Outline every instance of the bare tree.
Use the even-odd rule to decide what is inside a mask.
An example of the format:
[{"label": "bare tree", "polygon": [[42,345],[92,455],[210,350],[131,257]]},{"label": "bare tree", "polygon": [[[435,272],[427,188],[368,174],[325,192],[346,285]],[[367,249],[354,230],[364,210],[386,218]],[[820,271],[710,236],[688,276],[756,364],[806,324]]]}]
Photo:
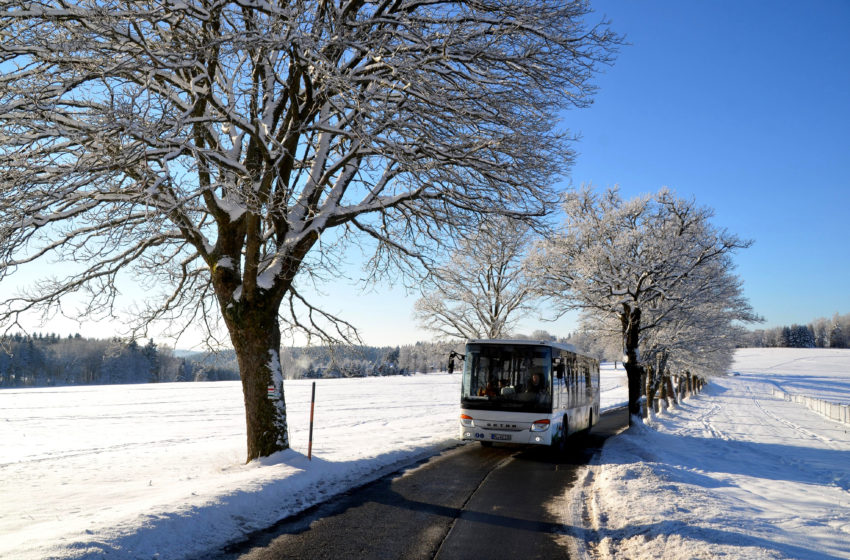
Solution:
[{"label": "bare tree", "polygon": [[305,284],[338,277],[340,260],[351,245],[373,248],[372,277],[429,263],[430,251],[459,231],[471,231],[486,213],[538,216],[552,197],[552,178],[570,163],[569,138],[555,128],[553,116],[563,108],[588,104],[596,65],[608,61],[617,40],[604,26],[587,27],[588,4],[550,0],[421,2],[417,0],[254,2],[214,0],[6,0],[0,12],[0,280],[30,264],[49,260],[76,264],[27,293],[5,298],[0,317],[7,327],[35,309],[59,310],[67,295],[84,294],[88,305],[74,314],[93,317],[118,315],[116,279],[126,270],[145,281],[152,297],[132,327],[143,334],[152,321],[215,324],[220,313],[239,360],[248,426],[248,459],[289,447],[279,356],[282,328],[302,331],[326,340],[349,341],[356,337],[350,324],[319,309],[305,297]]},{"label": "bare tree", "polygon": [[503,217],[484,222],[479,232],[461,241],[460,246],[453,252],[449,262],[435,271],[424,285],[422,297],[416,302],[416,316],[425,329],[449,338],[471,339],[504,337],[512,330],[517,321],[532,311],[535,296],[531,282],[522,268],[522,261],[533,238],[533,231],[528,225]]},{"label": "bare tree", "polygon": [[[747,247],[751,244],[710,224],[711,210],[697,206],[691,201],[676,198],[670,191],[663,189],[656,194],[623,201],[616,187],[598,195],[589,186],[565,197],[564,209],[566,216],[564,232],[541,243],[530,259],[530,268],[539,274],[543,294],[550,297],[556,309],[562,312],[578,309],[595,322],[597,329],[613,330],[622,342],[629,386],[629,416],[638,415],[643,365],[640,350],[647,336],[678,320],[695,321],[699,317],[690,311],[711,301],[726,305],[735,300],[711,292],[716,282],[731,265],[729,255],[739,249]],[[747,318],[746,309],[735,309],[743,320]]]}]

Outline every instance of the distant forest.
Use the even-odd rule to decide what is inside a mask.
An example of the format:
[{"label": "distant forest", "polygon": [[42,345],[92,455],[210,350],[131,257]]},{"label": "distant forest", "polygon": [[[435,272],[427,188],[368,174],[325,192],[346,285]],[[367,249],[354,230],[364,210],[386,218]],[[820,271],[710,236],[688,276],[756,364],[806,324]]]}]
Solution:
[{"label": "distant forest", "polygon": [[[51,334],[0,336],[0,387],[37,387],[41,386],[239,380],[239,375],[235,355],[231,350],[217,353],[179,353],[170,348],[157,346],[152,340],[142,344],[134,340],[85,338],[78,334],[66,338]],[[420,372],[426,373],[445,370],[449,351],[463,351],[464,342],[458,341],[447,342],[418,342],[413,345],[389,347],[353,346],[281,348],[281,364],[286,379],[355,377],[381,375],[402,375]],[[794,325],[748,331],[739,342],[738,347],[843,348],[850,348],[850,314],[836,315],[830,319],[822,318],[805,325]],[[566,340],[579,348],[590,347],[578,332]],[[530,337],[536,339],[555,339],[550,334],[540,330]]]},{"label": "distant forest", "polygon": [[[0,337],[0,387],[28,387],[106,384],[239,380],[238,366],[233,352],[207,353],[176,353],[170,348],[157,346],[152,340],[142,344],[134,340],[111,339],[107,340],[85,338],[78,334],[65,338],[51,333]],[[449,351],[463,349],[463,342],[433,343],[420,342],[413,345],[380,348],[367,346],[286,348],[281,349],[281,366],[287,379],[351,377],[408,374],[416,372],[444,371]]]},{"label": "distant forest", "polygon": [[841,315],[836,314],[830,319],[820,318],[806,325],[794,325],[749,331],[743,340],[739,343],[738,347],[779,347],[802,348],[850,348],[850,314]]},{"label": "distant forest", "polygon": [[[382,375],[406,375],[416,373],[429,373],[445,371],[449,354],[452,350],[462,352],[465,342],[451,342],[418,342],[412,345],[389,347],[355,346],[319,346],[282,348],[280,356],[282,370],[286,379],[360,377]],[[238,373],[238,366],[234,352],[227,351],[222,353],[196,355],[191,358],[202,367],[217,367]]]},{"label": "distant forest", "polygon": [[170,348],[160,348],[151,340],[143,345],[134,340],[111,339],[107,340],[85,338],[78,334],[65,338],[52,334],[36,333],[32,335],[13,335],[0,338],[0,387],[30,387],[64,385],[109,384],[186,381],[228,380],[240,379],[236,372],[202,360],[176,357]]}]

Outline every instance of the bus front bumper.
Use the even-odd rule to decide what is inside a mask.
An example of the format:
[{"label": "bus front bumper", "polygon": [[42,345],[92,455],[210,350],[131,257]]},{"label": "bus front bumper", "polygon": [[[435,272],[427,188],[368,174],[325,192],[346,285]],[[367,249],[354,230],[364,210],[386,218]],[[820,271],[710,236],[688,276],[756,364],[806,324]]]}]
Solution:
[{"label": "bus front bumper", "polygon": [[498,443],[528,444],[535,445],[551,445],[552,432],[551,428],[544,431],[531,431],[530,429],[521,431],[504,431],[490,430],[479,427],[468,427],[461,425],[460,430],[460,438],[463,440],[473,440],[485,442]]}]

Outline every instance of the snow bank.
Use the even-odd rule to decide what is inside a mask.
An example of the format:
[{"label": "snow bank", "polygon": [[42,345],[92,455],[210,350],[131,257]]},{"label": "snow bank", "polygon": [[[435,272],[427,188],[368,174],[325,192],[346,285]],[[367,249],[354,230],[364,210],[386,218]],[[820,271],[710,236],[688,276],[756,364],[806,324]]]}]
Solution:
[{"label": "snow bank", "polygon": [[636,426],[609,440],[593,465],[586,470],[570,496],[571,521],[577,535],[586,539],[588,551],[597,558],[814,558],[850,558],[850,439],[847,426],[824,418],[801,405],[774,395],[775,389],[806,393],[816,398],[843,398],[850,393],[850,350],[739,350],[731,376],[713,379],[704,392],[685,401],[679,408],[654,419],[650,426]]}]

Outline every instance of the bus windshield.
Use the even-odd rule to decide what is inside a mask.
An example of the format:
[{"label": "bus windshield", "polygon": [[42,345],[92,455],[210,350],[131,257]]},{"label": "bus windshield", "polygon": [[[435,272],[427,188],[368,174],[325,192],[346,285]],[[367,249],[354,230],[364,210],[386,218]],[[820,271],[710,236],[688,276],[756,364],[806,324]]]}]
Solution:
[{"label": "bus windshield", "polygon": [[468,344],[464,365],[461,401],[463,407],[472,409],[505,410],[535,412],[552,412],[551,351],[548,347],[514,344]]}]

